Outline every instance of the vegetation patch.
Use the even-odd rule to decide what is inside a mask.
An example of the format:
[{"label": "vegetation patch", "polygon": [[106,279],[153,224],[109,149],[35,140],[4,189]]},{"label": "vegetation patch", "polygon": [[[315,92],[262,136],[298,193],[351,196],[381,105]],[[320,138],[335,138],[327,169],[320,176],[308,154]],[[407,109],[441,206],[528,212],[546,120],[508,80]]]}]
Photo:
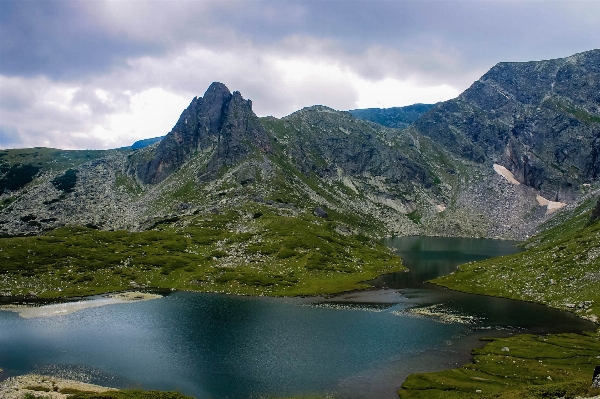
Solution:
[{"label": "vegetation patch", "polygon": [[68,169],[64,174],[52,180],[52,183],[55,187],[57,189],[67,193],[73,192],[77,181],[77,176],[78,170],[74,169]]},{"label": "vegetation patch", "polygon": [[500,339],[490,339],[490,343],[483,348],[473,350],[473,362],[460,368],[431,373],[421,373],[409,375],[398,394],[401,399],[428,398],[434,399],[473,398],[522,399],[588,397],[600,394],[600,389],[591,389],[591,382],[594,370],[599,361],[600,347],[600,332],[581,334],[563,334],[543,336],[531,335],[523,335]]},{"label": "vegetation patch", "polygon": [[11,165],[6,162],[0,163],[0,193],[2,193],[6,190],[15,191],[20,189],[31,182],[40,170],[39,167],[29,164],[21,164],[19,163]]},{"label": "vegetation patch", "polygon": [[318,220],[310,214],[304,218],[282,216],[262,205],[260,218],[254,219],[255,210],[228,211],[218,214],[185,216],[172,221],[155,225],[154,229],[143,232],[104,231],[83,227],[66,227],[51,231],[41,236],[19,237],[0,239],[0,291],[13,295],[30,295],[47,298],[87,295],[137,288],[169,288],[234,294],[279,296],[327,294],[370,287],[362,282],[384,273],[405,270],[400,259],[381,244],[364,236],[343,236],[335,231],[335,222]]}]

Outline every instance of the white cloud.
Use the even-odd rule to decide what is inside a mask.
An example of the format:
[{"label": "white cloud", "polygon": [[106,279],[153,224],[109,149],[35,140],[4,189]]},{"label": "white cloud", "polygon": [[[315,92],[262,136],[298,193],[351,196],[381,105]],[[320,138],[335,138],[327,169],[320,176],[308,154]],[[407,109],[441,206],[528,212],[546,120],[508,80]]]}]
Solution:
[{"label": "white cloud", "polygon": [[357,77],[353,83],[359,93],[359,97],[356,103],[356,108],[386,108],[410,105],[417,103],[434,103],[454,98],[460,94],[459,90],[446,84],[433,86],[421,86],[409,81],[401,81],[389,78],[373,82]]},{"label": "white cloud", "polygon": [[[281,51],[281,42],[274,46],[260,46],[241,40],[228,49],[216,50],[196,45],[191,45],[159,57],[146,56],[128,60],[126,67],[115,68],[108,73],[77,83],[63,83],[44,78],[2,78],[3,98],[0,114],[3,125],[17,130],[23,146],[53,146],[63,148],[111,148],[129,145],[139,139],[158,136],[168,133],[193,96],[201,96],[212,81],[220,81],[253,101],[253,108],[259,116],[284,116],[304,107],[319,104],[342,110],[357,108],[399,106],[419,102],[436,102],[457,96],[458,90],[448,85],[425,84],[418,80],[403,80],[387,77],[385,73],[378,74],[381,78],[366,79],[350,66],[342,53],[336,53],[334,43],[306,37],[286,41],[289,51]],[[378,57],[382,52],[368,50],[364,53],[363,66],[377,61],[369,58]],[[391,61],[398,62],[400,55],[395,53]]]},{"label": "white cloud", "polygon": [[182,111],[188,106],[190,99],[164,90],[160,88],[152,88],[130,96],[129,108],[124,112],[118,112],[107,115],[102,124],[96,124],[90,132],[96,139],[102,141],[105,147],[118,147],[132,144],[136,140],[164,135],[169,132],[177,120]]}]

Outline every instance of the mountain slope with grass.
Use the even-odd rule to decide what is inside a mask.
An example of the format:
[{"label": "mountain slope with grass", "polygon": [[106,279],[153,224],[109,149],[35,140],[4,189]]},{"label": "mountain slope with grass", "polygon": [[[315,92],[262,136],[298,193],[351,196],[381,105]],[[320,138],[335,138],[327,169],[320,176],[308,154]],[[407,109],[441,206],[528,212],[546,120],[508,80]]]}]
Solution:
[{"label": "mountain slope with grass", "polygon": [[597,322],[600,314],[600,222],[594,212],[600,207],[600,198],[597,203],[591,199],[569,213],[571,217],[524,243],[529,249],[520,253],[461,265],[455,273],[431,281],[437,284],[456,290],[474,293],[504,297],[540,303],[553,307],[573,312],[584,318]]},{"label": "mountain slope with grass", "polygon": [[[456,272],[431,282],[459,291],[531,301],[573,312],[582,317],[597,323],[600,310],[600,198],[593,196],[578,207],[569,210],[542,227],[542,232],[524,243],[527,250],[520,253],[461,265]],[[583,334],[523,335],[508,338],[494,339],[483,348],[473,350],[473,362],[460,368],[431,373],[411,374],[403,384],[398,396],[405,399],[420,398],[570,398],[600,395],[600,389],[590,388],[595,367],[600,363],[600,333],[596,331]]]}]

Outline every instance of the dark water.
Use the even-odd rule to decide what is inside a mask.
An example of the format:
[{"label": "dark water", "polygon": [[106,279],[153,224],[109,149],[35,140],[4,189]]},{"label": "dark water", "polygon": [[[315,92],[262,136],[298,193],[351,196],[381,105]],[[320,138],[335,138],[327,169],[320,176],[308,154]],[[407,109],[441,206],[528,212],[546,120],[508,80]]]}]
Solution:
[{"label": "dark water", "polygon": [[[274,299],[177,292],[157,300],[92,308],[59,317],[24,319],[15,313],[0,310],[0,367],[5,370],[2,377],[34,371],[86,378],[92,382],[110,386],[176,390],[200,398],[236,398],[334,393],[342,397],[397,397],[395,392],[408,373],[457,366],[469,360],[469,349],[483,335],[505,335],[517,331],[553,332],[592,329],[593,325],[566,313],[527,303],[457,293],[422,283],[427,279],[452,271],[459,263],[516,251],[509,243],[487,240],[480,240],[410,237],[390,240],[387,244],[397,249],[412,272],[379,277],[372,284],[395,289],[350,294],[331,299]],[[440,304],[451,311],[475,317],[476,324],[444,323],[435,318],[413,316],[404,313],[405,308]]]}]

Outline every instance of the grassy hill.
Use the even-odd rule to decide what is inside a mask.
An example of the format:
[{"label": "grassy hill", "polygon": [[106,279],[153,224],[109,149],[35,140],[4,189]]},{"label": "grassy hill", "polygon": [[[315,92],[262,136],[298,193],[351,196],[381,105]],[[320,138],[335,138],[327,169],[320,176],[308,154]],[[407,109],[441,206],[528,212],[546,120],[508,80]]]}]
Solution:
[{"label": "grassy hill", "polygon": [[158,221],[152,229],[143,232],[103,231],[82,227],[69,227],[57,229],[40,236],[20,237],[0,239],[0,291],[5,295],[28,295],[43,298],[88,295],[138,288],[170,288],[236,294],[282,296],[327,294],[369,287],[361,282],[385,273],[405,270],[399,258],[391,254],[387,247],[362,235],[344,235],[336,232],[337,222],[308,215],[298,217],[284,216],[274,212],[269,205],[256,203],[238,209],[206,216],[192,215]]}]

